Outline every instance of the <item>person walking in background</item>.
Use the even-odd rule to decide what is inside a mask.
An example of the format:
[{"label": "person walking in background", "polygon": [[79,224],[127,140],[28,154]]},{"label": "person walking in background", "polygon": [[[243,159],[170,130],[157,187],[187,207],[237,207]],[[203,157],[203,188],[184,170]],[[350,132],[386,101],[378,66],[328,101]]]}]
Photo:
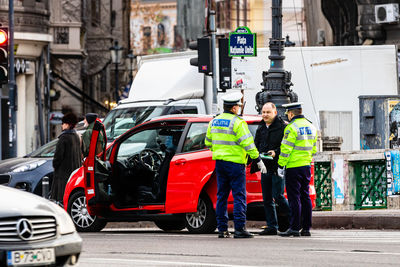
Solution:
[{"label": "person walking in background", "polygon": [[94,113],[87,113],[85,116],[84,122],[86,127],[87,127],[85,131],[82,135],[82,143],[81,147],[82,151],[82,154],[84,158],[88,156],[91,138],[94,124],[98,116],[98,114]]},{"label": "person walking in background", "polygon": [[234,200],[234,208],[233,212],[235,229],[234,238],[250,238],[254,236],[245,229],[247,204],[246,199],[246,186],[245,165],[247,161],[247,154],[256,161],[262,172],[266,172],[266,168],[259,157],[259,153],[255,146],[253,137],[249,130],[246,122],[237,115],[241,106],[240,100],[244,96],[239,92],[225,95],[222,99],[224,103],[224,112],[213,119],[209,124],[205,140],[205,144],[212,152],[212,157],[216,162],[217,186],[217,197],[216,212],[217,226],[219,233],[218,237],[223,238],[230,237],[228,230],[228,223],[227,202],[231,189]]},{"label": "person walking in background", "polygon": [[287,108],[287,115],[290,122],[286,127],[284,131],[284,136],[281,144],[280,151],[281,151],[278,162],[278,175],[281,177],[285,176],[286,180],[286,187],[291,213],[290,228],[285,232],[279,233],[280,236],[311,236],[310,230],[312,219],[312,205],[309,193],[309,185],[311,177],[311,164],[313,155],[316,153],[317,131],[310,121],[305,118],[302,114],[302,110],[301,103],[296,102],[288,104],[282,106]]},{"label": "person walking in background", "polygon": [[51,193],[51,198],[59,203],[62,203],[66,184],[68,179],[70,175],[73,171],[81,166],[81,160],[80,137],[76,132],[74,128],[78,121],[78,119],[76,115],[72,113],[68,113],[63,116],[62,121],[62,132],[58,138],[58,140],[53,160],[54,174]]},{"label": "person walking in background", "polygon": [[[276,106],[273,103],[269,102],[262,107],[262,120],[256,132],[255,139],[255,144],[260,154],[268,156],[266,157],[261,157],[267,169],[267,173],[261,175],[261,181],[264,207],[267,226],[263,231],[258,234],[263,235],[277,235],[278,229],[278,222],[275,203],[279,205],[281,213],[288,217],[290,214],[290,210],[288,202],[284,196],[284,179],[277,175],[278,161],[280,151],[280,147],[286,125],[286,124],[277,114]],[[251,173],[257,172],[256,165],[252,163]],[[281,227],[284,224],[280,223]]]}]

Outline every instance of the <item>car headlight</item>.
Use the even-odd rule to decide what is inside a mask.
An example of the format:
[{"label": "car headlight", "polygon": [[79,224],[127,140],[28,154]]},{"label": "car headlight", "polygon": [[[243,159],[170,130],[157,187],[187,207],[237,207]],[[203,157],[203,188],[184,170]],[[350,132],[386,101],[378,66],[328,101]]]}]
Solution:
[{"label": "car headlight", "polygon": [[20,166],[12,170],[11,172],[16,173],[24,172],[33,170],[37,168],[47,162],[45,161],[47,160],[40,160],[27,164]]},{"label": "car headlight", "polygon": [[72,233],[76,231],[75,226],[72,220],[66,211],[56,204],[54,203],[52,203],[54,210],[56,214],[56,218],[59,228],[60,234],[63,235]]}]

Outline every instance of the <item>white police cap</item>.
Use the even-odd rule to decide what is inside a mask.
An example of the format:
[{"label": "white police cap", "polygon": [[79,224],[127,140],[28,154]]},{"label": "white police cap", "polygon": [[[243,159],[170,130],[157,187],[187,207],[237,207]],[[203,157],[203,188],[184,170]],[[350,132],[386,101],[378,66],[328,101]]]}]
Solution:
[{"label": "white police cap", "polygon": [[225,105],[230,105],[234,106],[237,105],[242,106],[241,99],[243,98],[243,94],[239,92],[232,92],[234,93],[230,93],[223,96],[221,98],[223,101]]},{"label": "white police cap", "polygon": [[284,104],[281,106],[287,109],[285,110],[289,110],[298,109],[302,108],[302,104],[304,103],[301,102],[293,102],[295,103]]}]

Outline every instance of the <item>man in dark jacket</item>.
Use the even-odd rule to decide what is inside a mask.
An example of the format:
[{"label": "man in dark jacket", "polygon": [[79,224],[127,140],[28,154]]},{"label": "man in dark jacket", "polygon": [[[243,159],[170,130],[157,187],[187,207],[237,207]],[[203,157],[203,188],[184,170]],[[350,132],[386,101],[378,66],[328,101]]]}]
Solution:
[{"label": "man in dark jacket", "polygon": [[[267,228],[258,234],[263,235],[276,235],[278,228],[277,216],[276,212],[275,203],[279,205],[280,210],[288,217],[290,213],[290,209],[287,201],[284,196],[284,180],[277,175],[277,170],[278,166],[277,162],[280,154],[280,147],[286,125],[286,124],[277,114],[276,106],[273,103],[269,102],[262,107],[262,120],[256,132],[255,140],[255,144],[261,155],[269,155],[266,157],[262,157],[267,170],[267,174],[262,174],[261,179],[264,207],[266,216]],[[253,167],[252,172],[256,171]]]},{"label": "man in dark jacket", "polygon": [[70,175],[73,171],[81,166],[81,160],[80,137],[76,132],[74,128],[78,121],[77,116],[72,113],[66,113],[62,119],[62,132],[58,139],[53,161],[54,173],[53,181],[52,186],[51,198],[60,203],[62,203],[66,184]]}]

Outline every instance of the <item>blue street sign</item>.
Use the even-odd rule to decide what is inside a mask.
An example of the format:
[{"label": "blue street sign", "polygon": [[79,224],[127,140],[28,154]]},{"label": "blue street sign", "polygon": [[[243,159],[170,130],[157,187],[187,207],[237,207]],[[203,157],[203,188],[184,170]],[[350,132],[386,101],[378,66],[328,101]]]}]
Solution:
[{"label": "blue street sign", "polygon": [[230,33],[229,36],[229,56],[234,57],[246,57],[256,56],[257,49],[256,46],[256,34],[252,33],[251,32],[249,28],[245,27],[238,27],[235,32]]}]

